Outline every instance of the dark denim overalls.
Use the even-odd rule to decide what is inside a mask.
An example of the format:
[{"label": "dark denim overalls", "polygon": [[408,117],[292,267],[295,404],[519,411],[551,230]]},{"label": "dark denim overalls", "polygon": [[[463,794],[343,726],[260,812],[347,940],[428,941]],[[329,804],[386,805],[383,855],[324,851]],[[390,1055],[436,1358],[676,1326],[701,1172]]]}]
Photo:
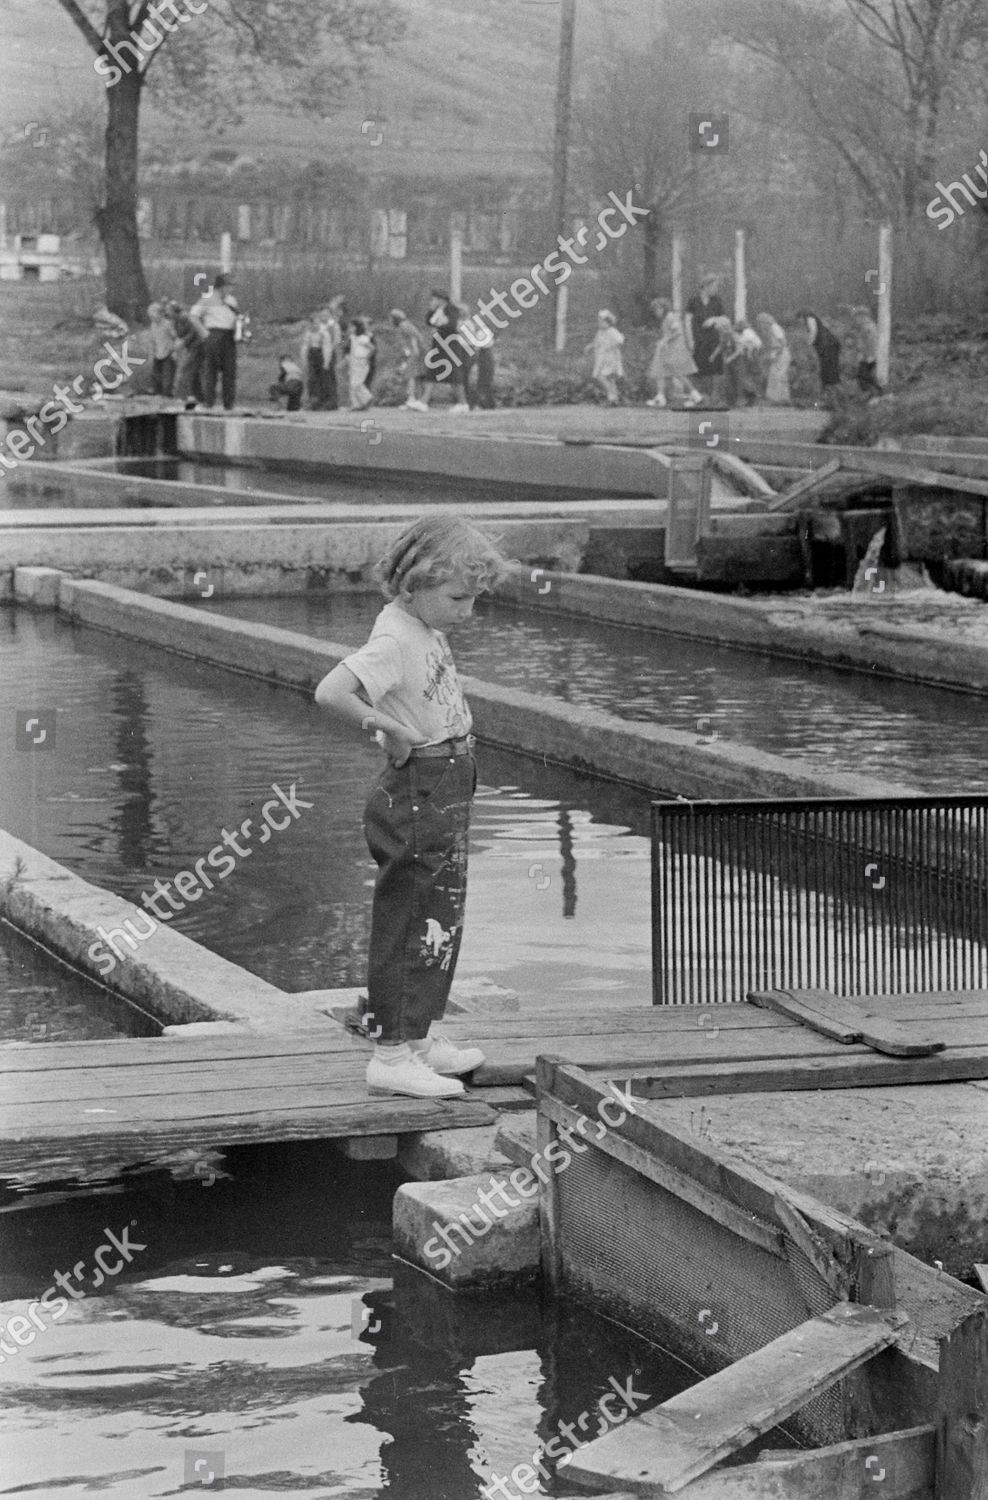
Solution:
[{"label": "dark denim overalls", "polygon": [[447,741],[444,755],[413,753],[401,768],[388,765],[370,794],[365,810],[364,829],[370,851],[379,867],[374,893],[368,967],[368,1029],[381,1041],[423,1040],[431,1022],[443,1016],[453,978],[461,941],[466,890],[468,829],[471,802],[476,786],[476,769],[469,740]]}]

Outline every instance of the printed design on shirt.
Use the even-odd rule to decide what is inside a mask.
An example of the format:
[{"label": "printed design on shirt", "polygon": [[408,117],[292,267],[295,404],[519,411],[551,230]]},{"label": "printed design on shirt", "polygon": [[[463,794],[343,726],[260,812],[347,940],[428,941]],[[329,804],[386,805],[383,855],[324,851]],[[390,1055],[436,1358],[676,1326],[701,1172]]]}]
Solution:
[{"label": "printed design on shirt", "polygon": [[426,684],[424,695],[428,701],[433,702],[443,711],[445,726],[451,737],[462,733],[465,718],[463,700],[455,672],[455,666],[448,645],[443,644],[426,652]]},{"label": "printed design on shirt", "polygon": [[427,967],[433,967],[438,963],[441,970],[449,970],[457,928],[455,924],[449,929],[444,929],[438,919],[430,917],[426,919],[426,927],[421,947],[421,956],[425,959]]}]

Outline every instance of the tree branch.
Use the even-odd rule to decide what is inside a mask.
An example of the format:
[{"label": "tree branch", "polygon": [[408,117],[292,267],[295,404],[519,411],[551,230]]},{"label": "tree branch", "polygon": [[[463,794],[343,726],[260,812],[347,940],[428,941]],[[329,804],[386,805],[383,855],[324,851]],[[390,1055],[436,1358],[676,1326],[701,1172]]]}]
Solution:
[{"label": "tree branch", "polygon": [[103,43],[100,35],[81,9],[76,0],[57,0],[63,9],[82,33],[87,42],[94,52],[98,54],[102,51]]}]

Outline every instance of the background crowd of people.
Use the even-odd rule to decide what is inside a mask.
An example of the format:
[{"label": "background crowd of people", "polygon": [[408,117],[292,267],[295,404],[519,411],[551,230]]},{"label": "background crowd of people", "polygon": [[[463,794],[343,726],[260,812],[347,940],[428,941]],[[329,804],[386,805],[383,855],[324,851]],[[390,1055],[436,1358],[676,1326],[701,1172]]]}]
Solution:
[{"label": "background crowd of people", "polygon": [[[655,298],[650,307],[657,335],[646,379],[653,392],[645,403],[651,407],[747,407],[761,402],[781,406],[791,404],[790,374],[796,337],[815,357],[822,400],[832,402],[842,383],[842,341],[814,310],[800,309],[787,328],[768,311],[759,312],[752,321],[729,318],[721,298],[719,276],[710,272],[680,313],[667,298]],[[250,337],[249,320],[238,306],[233,275],[223,272],[187,310],[175,301],[155,302],[149,308],[153,394],[185,400],[186,408],[212,409],[219,391],[224,409],[232,410],[236,399],[238,345]],[[398,360],[392,371],[404,388],[403,410],[428,412],[437,386],[446,385],[452,393],[451,413],[459,416],[495,407],[495,337],[492,327],[443,290],[432,290],[421,326],[400,306],[390,310],[390,323]],[[372,320],[364,314],[349,315],[344,294],[337,294],[307,319],[297,352],[282,353],[268,397],[290,411],[366,410],[375,400],[374,382],[378,371],[378,344]],[[592,379],[609,406],[629,400],[624,360],[625,339],[614,311],[600,309],[595,334],[584,351],[592,358]],[[856,384],[865,399],[883,393],[876,373],[878,329],[867,307],[851,309],[851,337],[856,353]]]},{"label": "background crowd of people", "polygon": [[[495,406],[493,336],[485,327],[485,345],[479,348],[461,332],[471,310],[442,290],[431,291],[424,327],[420,328],[402,307],[390,311],[390,323],[398,344],[399,358],[395,372],[405,386],[404,410],[428,411],[436,385],[449,385],[455,397],[450,411],[457,415]],[[344,296],[338,295],[310,317],[303,334],[298,361],[286,353],[280,357],[278,379],[269,389],[272,400],[285,402],[287,411],[299,410],[305,401],[311,410],[364,409],[375,401],[373,385],[377,371],[378,345],[371,319],[363,315],[349,317]]]},{"label": "background crowd of people", "polygon": [[[719,294],[719,277],[710,273],[701,279],[699,289],[680,314],[666,298],[655,298],[650,308],[659,332],[647,378],[656,391],[646,404],[652,407],[708,405],[733,408],[765,402],[771,405],[791,405],[790,372],[793,357],[789,333],[769,311],[757,313],[753,325],[746,319],[730,320]],[[610,309],[600,310],[597,333],[585,352],[593,354],[593,376],[608,405],[620,405],[624,370],[622,350],[624,338]],[[813,310],[801,309],[793,319],[793,332],[799,332],[816,358],[822,400],[832,400],[842,381],[840,339]],[[876,374],[878,329],[867,307],[851,309],[851,336],[857,352],[856,381],[866,399],[883,393]]]},{"label": "background crowd of people", "polygon": [[188,408],[212,408],[219,383],[223,408],[232,411],[236,397],[237,344],[250,338],[249,320],[240,310],[234,291],[234,276],[219,272],[208,290],[187,310],[174,300],[151,303],[148,309],[152,370],[152,394],[184,400]]}]

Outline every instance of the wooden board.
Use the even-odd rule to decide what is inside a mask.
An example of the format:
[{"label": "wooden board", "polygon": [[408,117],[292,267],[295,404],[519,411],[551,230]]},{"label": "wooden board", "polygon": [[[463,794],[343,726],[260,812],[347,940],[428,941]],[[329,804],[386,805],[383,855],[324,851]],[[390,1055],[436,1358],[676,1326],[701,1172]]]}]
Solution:
[{"label": "wooden board", "polygon": [[[42,1043],[0,1046],[0,1076],[16,1073],[125,1068],[140,1062],[198,1064],[229,1059],[273,1060],[337,1054],[367,1058],[367,1043],[329,1023],[326,1028],[285,1034],[229,1033],[223,1035]],[[607,1037],[652,1033],[655,1045],[663,1048],[669,1032],[699,1033],[707,1047],[717,1031],[799,1031],[788,1019],[744,1002],[720,1004],[655,1006],[644,1004],[619,1010],[575,1013],[557,1009],[498,1017],[448,1017],[442,1025],[454,1040],[475,1040],[480,1045],[531,1038],[538,1044],[532,1053],[551,1050],[545,1043],[558,1036]],[[856,1002],[873,1014],[889,1017],[901,1025],[916,1025],[941,1019],[981,1018],[988,1022],[988,991],[978,989],[866,996]],[[972,1028],[971,1041],[977,1041],[980,1032]]]},{"label": "wooden board", "polygon": [[[642,1109],[634,1114],[626,1114],[619,1127],[608,1130],[593,1146],[605,1153],[615,1152],[617,1139],[657,1159],[658,1170],[687,1176],[695,1185],[771,1227],[786,1229],[778,1214],[778,1202],[784,1201],[790,1212],[800,1215],[812,1233],[821,1238],[847,1272],[851,1270],[856,1244],[866,1250],[882,1243],[866,1226],[764,1172],[760,1168],[695,1137],[689,1131]],[[602,1100],[613,1098],[613,1092],[598,1078],[557,1057],[540,1057],[537,1066],[537,1091],[540,1111],[551,1100],[596,1120]]]},{"label": "wooden board", "polygon": [[680,1491],[680,1500],[786,1500],[933,1500],[936,1434],[933,1425],[922,1426],[806,1451],[767,1450],[753,1462],[712,1470]]},{"label": "wooden board", "polygon": [[839,457],[831,460],[794,483],[768,503],[768,510],[774,512],[787,510],[793,507],[797,501],[802,501],[815,490],[823,486],[841,470],[842,462]]},{"label": "wooden board", "polygon": [[988,1263],[976,1263],[974,1265],[974,1273],[980,1284],[983,1291],[988,1295]]},{"label": "wooden board", "polygon": [[[813,1264],[821,1256],[820,1273],[839,1300],[854,1286],[871,1291],[868,1274],[862,1274],[863,1259],[873,1250],[883,1251],[887,1242],[850,1216],[707,1141],[703,1141],[642,1101],[635,1115],[628,1115],[617,1130],[609,1130],[594,1146],[606,1153],[616,1136],[658,1159],[661,1166],[690,1177],[697,1185],[770,1226],[775,1225],[791,1234],[791,1215],[797,1214],[803,1225],[798,1243],[805,1248],[806,1234],[814,1238]],[[976,1291],[893,1246],[894,1268],[883,1290],[898,1306],[916,1320],[908,1342],[909,1353],[897,1361],[882,1392],[899,1420],[919,1423],[930,1419],[936,1394],[928,1376],[936,1363],[936,1339],[984,1301]],[[574,1067],[558,1057],[538,1059],[538,1089],[540,1100],[550,1098],[594,1119],[606,1091],[599,1076]],[[929,1060],[908,1060],[898,1063],[874,1056],[880,1067],[915,1067]],[[878,1266],[879,1283],[889,1267]]]},{"label": "wooden board", "polygon": [[[882,454],[859,451],[843,465],[846,469],[906,482],[910,485],[930,487],[988,497],[988,479],[964,477],[958,473],[941,472],[926,468],[915,462],[909,454],[891,450]],[[984,461],[974,461],[984,474]]]},{"label": "wooden board", "polygon": [[988,1500],[988,1307],[981,1305],[942,1340],[940,1347],[936,1500]]},{"label": "wooden board", "polygon": [[[876,472],[882,475],[888,466],[897,465],[902,471],[918,457],[914,450],[879,450],[849,445],[826,445],[781,441],[744,436],[735,436],[730,439],[729,451],[736,452],[758,467],[812,469],[818,469],[838,457],[845,472]],[[933,464],[939,475],[965,476],[978,480],[988,480],[988,455],[951,450],[947,438],[941,451],[923,453],[920,457],[929,465]],[[876,470],[867,469],[865,465],[877,460]]]},{"label": "wooden board", "polygon": [[725,1458],[780,1423],[873,1356],[893,1344],[906,1320],[895,1315],[885,1316],[872,1309],[841,1303],[649,1412],[626,1419],[621,1426],[578,1449],[568,1467],[568,1477],[593,1484],[608,1481],[655,1485],[666,1493],[676,1493]]},{"label": "wooden board", "polygon": [[950,1050],[927,1058],[890,1058],[863,1049],[848,1056],[850,1047],[835,1055],[786,1059],[774,1058],[672,1064],[649,1067],[604,1062],[586,1064],[588,1072],[628,1080],[642,1098],[694,1097],[743,1093],[832,1089],[988,1080],[988,1047]]},{"label": "wooden board", "polygon": [[927,1056],[944,1049],[946,1042],[935,1038],[922,1036],[886,1016],[876,1016],[868,1010],[866,1001],[839,997],[828,991],[819,989],[791,990],[773,989],[751,993],[748,998],[755,1005],[778,1012],[844,1044],[861,1042],[876,1051],[894,1056]]},{"label": "wooden board", "polygon": [[645,1097],[988,1078],[988,993],[970,991],[899,997],[868,997],[867,1006],[884,1028],[889,1018],[904,1032],[934,1030],[950,1049],[936,1058],[891,1058],[823,1037],[786,1016],[748,1004],[662,1007],[643,1005],[612,1012],[450,1018],[446,1029],[458,1041],[474,1037],[490,1059],[463,1100],[444,1103],[367,1097],[363,1074],[369,1046],[333,1024],[289,1035],[239,1032],[183,1038],[122,1039],[0,1047],[0,1174],[36,1184],[65,1178],[84,1180],[159,1159],[162,1154],[265,1141],[329,1139],[481,1125],[495,1119],[494,1111],[531,1108],[530,1081],[539,1054],[566,1053],[589,1069],[632,1078]]},{"label": "wooden board", "polygon": [[[529,1041],[508,1041],[487,1050],[487,1062],[473,1074],[477,1085],[518,1084],[531,1070],[535,1056],[542,1052],[567,1055],[573,1063],[596,1071],[607,1070],[615,1077],[642,1070],[652,1058],[657,1069],[719,1063],[745,1071],[752,1062],[786,1059],[836,1064],[846,1082],[828,1086],[855,1086],[852,1065],[878,1060],[904,1071],[911,1064],[923,1064],[926,1071],[886,1075],[885,1082],[933,1081],[988,1077],[988,1022],[960,1017],[939,1027],[948,1049],[932,1056],[884,1058],[863,1044],[843,1045],[793,1023],[792,1031],[739,1031],[717,1033],[714,1027],[656,1037],[653,1033],[629,1033],[608,1039],[557,1034]],[[749,1085],[739,1091],[752,1092]],[[865,1067],[862,1078],[870,1077]]]}]

